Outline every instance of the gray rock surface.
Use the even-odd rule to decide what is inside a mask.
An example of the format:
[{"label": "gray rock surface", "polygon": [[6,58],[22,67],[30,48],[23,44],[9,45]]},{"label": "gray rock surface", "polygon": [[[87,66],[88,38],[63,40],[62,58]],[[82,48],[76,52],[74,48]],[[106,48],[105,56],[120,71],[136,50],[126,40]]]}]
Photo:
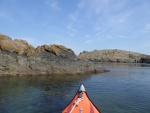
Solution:
[{"label": "gray rock surface", "polygon": [[96,73],[108,71],[106,69],[99,65],[97,65],[91,62],[82,60],[77,60],[76,56],[72,50],[61,45],[49,45],[51,46],[46,45],[40,46],[36,48],[33,47],[23,40],[13,40],[9,37],[4,35],[0,35],[0,76],[13,76],[32,75],[61,75],[65,74],[72,75],[79,74]]},{"label": "gray rock surface", "polygon": [[81,60],[77,60],[61,58],[57,56],[54,57],[53,54],[46,51],[42,51],[42,52],[37,54],[33,56],[28,57],[19,55],[15,53],[3,52],[1,50],[0,55],[0,76],[11,75],[15,76],[20,75],[18,76],[25,75],[59,75],[66,74],[70,75],[92,73],[104,72],[107,71],[106,69],[100,66],[97,66],[93,63]]},{"label": "gray rock surface", "polygon": [[85,51],[78,56],[78,59],[93,61],[102,62],[117,62],[132,63],[146,63],[147,60],[143,60],[146,59],[150,58],[150,56],[149,55],[139,54],[141,53],[132,52],[123,50],[119,50],[115,49],[113,50],[97,50],[89,52],[87,52]]}]

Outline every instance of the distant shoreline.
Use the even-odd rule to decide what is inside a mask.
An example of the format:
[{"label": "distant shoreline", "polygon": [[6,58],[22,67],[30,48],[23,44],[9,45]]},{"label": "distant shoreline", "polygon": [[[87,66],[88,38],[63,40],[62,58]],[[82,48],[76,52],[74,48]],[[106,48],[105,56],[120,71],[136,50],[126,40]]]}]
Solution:
[{"label": "distant shoreline", "polygon": [[114,49],[110,50],[110,49],[108,50],[97,50],[89,52],[85,51],[81,53],[80,54],[78,57],[79,59],[91,61],[96,62],[110,62],[125,63],[150,63],[150,56],[148,55],[138,53],[129,51]]}]

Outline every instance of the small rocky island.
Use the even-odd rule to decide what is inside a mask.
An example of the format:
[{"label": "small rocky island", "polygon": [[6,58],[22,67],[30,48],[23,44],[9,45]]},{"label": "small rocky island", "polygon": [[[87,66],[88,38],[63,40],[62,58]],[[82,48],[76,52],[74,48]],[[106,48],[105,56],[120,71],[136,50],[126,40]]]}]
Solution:
[{"label": "small rocky island", "polygon": [[36,48],[35,48],[26,41],[24,40],[19,40],[17,39],[13,40],[9,37],[5,35],[1,34],[0,35],[0,76],[7,76],[5,75],[13,76],[32,75],[60,75],[67,74],[71,75],[80,74],[95,73],[106,72],[107,70],[101,66],[88,61],[78,59],[77,57],[72,50],[61,45],[43,45]]},{"label": "small rocky island", "polygon": [[97,50],[89,52],[85,51],[81,53],[80,54],[78,57],[78,59],[87,60],[87,61],[100,62],[110,62],[125,63],[150,63],[150,56],[148,55],[138,53],[134,52],[127,51],[123,50],[113,49],[115,50],[111,49],[113,50],[109,49],[111,50]]}]

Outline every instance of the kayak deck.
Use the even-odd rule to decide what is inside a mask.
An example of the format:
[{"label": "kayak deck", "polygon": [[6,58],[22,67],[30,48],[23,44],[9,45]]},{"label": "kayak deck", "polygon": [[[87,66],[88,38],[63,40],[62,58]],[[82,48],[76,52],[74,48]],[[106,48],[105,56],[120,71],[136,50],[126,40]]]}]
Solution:
[{"label": "kayak deck", "polygon": [[69,104],[62,112],[63,113],[100,113],[100,112],[92,102],[89,98],[86,92],[85,91],[84,85],[82,83],[78,91],[75,96]]}]

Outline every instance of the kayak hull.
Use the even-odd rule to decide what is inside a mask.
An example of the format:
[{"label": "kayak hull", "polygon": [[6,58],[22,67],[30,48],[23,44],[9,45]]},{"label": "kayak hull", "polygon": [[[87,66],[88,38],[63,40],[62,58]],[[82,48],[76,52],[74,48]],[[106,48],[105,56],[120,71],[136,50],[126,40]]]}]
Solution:
[{"label": "kayak hull", "polygon": [[72,100],[69,104],[62,112],[63,113],[100,113],[100,112],[92,102],[89,98],[86,92],[84,91],[78,91]]}]

